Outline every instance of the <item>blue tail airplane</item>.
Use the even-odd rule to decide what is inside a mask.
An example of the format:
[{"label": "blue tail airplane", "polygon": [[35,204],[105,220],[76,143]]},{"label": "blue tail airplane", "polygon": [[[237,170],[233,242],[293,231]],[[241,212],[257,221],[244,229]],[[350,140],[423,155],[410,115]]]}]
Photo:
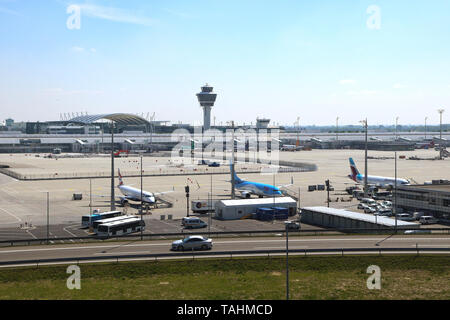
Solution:
[{"label": "blue tail airplane", "polygon": [[[238,177],[234,171],[235,189],[241,193],[242,197],[246,198],[250,198],[252,194],[257,195],[261,198],[266,197],[283,196],[283,192],[279,189],[285,187],[292,185],[293,181],[291,179],[291,184],[280,186],[275,186],[268,184],[246,181]],[[233,171],[232,164],[230,164],[230,172],[233,176]]]}]

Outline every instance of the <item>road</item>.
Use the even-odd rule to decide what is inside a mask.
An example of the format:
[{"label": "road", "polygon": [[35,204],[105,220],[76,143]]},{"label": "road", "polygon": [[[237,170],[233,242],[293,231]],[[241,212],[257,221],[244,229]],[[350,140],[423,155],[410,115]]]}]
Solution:
[{"label": "road", "polygon": [[[0,262],[43,259],[88,257],[111,256],[170,253],[171,240],[110,242],[105,243],[75,244],[23,247],[12,247],[0,249]],[[293,237],[289,239],[289,249],[296,249],[371,248],[416,248],[450,248],[450,237],[442,235],[425,235],[421,236],[415,235],[408,236],[400,235],[391,237],[367,235],[369,236],[345,236]],[[213,251],[271,250],[284,249],[286,242],[284,237],[276,238],[272,237],[258,238],[213,239],[214,246]]]}]

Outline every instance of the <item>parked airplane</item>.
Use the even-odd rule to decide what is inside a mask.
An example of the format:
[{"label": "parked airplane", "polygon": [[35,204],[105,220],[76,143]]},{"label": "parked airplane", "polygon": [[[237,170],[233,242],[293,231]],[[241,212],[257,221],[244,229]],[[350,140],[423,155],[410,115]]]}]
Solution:
[{"label": "parked airplane", "polygon": [[[123,195],[120,199],[121,206],[130,201],[136,201],[141,202],[141,189],[134,188],[130,186],[124,185],[122,176],[119,168],[118,172],[119,178],[119,183],[118,187]],[[149,192],[142,190],[142,202],[153,205],[156,204],[157,199],[156,197],[163,194],[173,192],[173,191],[154,193]]]},{"label": "parked airplane", "polygon": [[282,150],[280,151],[298,151],[302,149],[302,147],[294,145],[282,145],[280,149]]},{"label": "parked airplane", "polygon": [[[271,185],[262,183],[246,181],[238,177],[234,171],[235,186],[235,190],[239,191],[244,198],[250,198],[252,194],[257,195],[261,198],[266,197],[283,196],[281,188],[289,186],[293,184],[293,182],[291,179],[291,184],[279,186],[278,187]],[[232,176],[233,174],[232,165],[230,163],[230,172]]]},{"label": "parked airplane", "polygon": [[415,143],[415,148],[420,149],[425,149],[434,148],[436,146],[434,141],[429,141],[431,142],[419,142]]},{"label": "parked airplane", "polygon": [[[384,188],[391,187],[395,185],[396,178],[377,176],[373,176],[367,175],[367,183],[370,185],[375,185]],[[349,157],[350,164],[351,174],[347,176],[354,181],[358,183],[364,183],[364,175],[360,174],[353,159]],[[410,184],[410,181],[405,179],[397,178],[397,185],[406,185]]]}]

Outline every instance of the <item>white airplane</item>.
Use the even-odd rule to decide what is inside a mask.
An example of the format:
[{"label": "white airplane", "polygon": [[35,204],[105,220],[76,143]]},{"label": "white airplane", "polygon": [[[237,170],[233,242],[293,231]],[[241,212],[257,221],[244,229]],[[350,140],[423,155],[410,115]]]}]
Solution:
[{"label": "white airplane", "polygon": [[[134,188],[130,186],[124,185],[122,176],[119,169],[118,171],[119,179],[119,183],[118,187],[123,195],[120,199],[121,206],[127,203],[130,201],[134,201],[141,202],[141,189]],[[157,196],[172,192],[172,191],[153,193],[142,190],[142,202],[153,205],[155,205],[157,201]]]},{"label": "white airplane", "polygon": [[[268,184],[247,181],[239,178],[234,171],[235,190],[241,193],[242,197],[249,199],[252,194],[261,197],[259,198],[266,197],[272,197],[283,196],[283,193],[281,189],[293,185],[293,179],[291,176],[291,183],[286,185],[279,186],[275,186]],[[232,165],[230,163],[230,172],[232,176],[233,174]]]},{"label": "white airplane", "polygon": [[[382,188],[393,187],[397,181],[397,185],[409,185],[410,181],[405,179],[397,178],[398,179],[387,177],[377,176],[373,176],[367,175],[367,183],[370,185],[374,185],[378,186]],[[354,181],[358,183],[364,183],[364,175],[360,174],[353,159],[349,157],[350,164],[351,174],[347,176]]]},{"label": "white airplane", "polygon": [[281,147],[281,151],[298,151],[302,149],[302,147],[294,145],[282,145]]}]

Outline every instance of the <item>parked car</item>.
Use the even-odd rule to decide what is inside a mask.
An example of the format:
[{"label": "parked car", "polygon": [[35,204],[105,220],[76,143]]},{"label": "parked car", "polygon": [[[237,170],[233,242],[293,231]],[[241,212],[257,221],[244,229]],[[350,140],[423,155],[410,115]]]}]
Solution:
[{"label": "parked car", "polygon": [[370,207],[366,207],[364,210],[365,213],[372,213],[372,214],[376,212],[376,209]]},{"label": "parked car", "polygon": [[359,203],[357,207],[358,209],[362,209],[362,210],[368,207],[367,205],[363,203]]},{"label": "parked car", "polygon": [[213,244],[211,239],[206,238],[201,236],[194,235],[185,238],[181,240],[177,240],[172,243],[171,250],[179,251],[190,250],[196,250],[200,249],[205,250],[212,249]]},{"label": "parked car", "polygon": [[421,217],[426,215],[425,214],[424,212],[415,212],[414,211],[413,216],[415,219],[416,220],[420,220]]},{"label": "parked car", "polygon": [[415,230],[407,230],[403,233],[406,234],[430,234],[431,232],[431,230],[422,230],[419,229]]},{"label": "parked car", "polygon": [[183,226],[188,229],[191,228],[202,228],[207,227],[207,223],[200,219],[196,217],[186,217],[182,219],[182,226]]},{"label": "parked car", "polygon": [[421,218],[420,216],[419,222],[422,224],[436,224],[438,221],[439,220],[432,216],[422,216]]},{"label": "parked car", "polygon": [[377,210],[379,211],[377,212],[379,216],[388,216],[388,217],[392,216],[392,210],[388,209],[379,209],[381,210]]},{"label": "parked car", "polygon": [[402,214],[397,214],[397,219],[404,221],[413,221],[415,220],[414,217],[409,214],[405,213],[400,213]]},{"label": "parked car", "polygon": [[211,167],[220,167],[220,164],[217,162],[211,162],[213,163],[209,163],[208,166]]},{"label": "parked car", "polygon": [[285,221],[285,225],[287,226],[288,230],[300,230],[301,227],[299,223],[294,221]]}]

